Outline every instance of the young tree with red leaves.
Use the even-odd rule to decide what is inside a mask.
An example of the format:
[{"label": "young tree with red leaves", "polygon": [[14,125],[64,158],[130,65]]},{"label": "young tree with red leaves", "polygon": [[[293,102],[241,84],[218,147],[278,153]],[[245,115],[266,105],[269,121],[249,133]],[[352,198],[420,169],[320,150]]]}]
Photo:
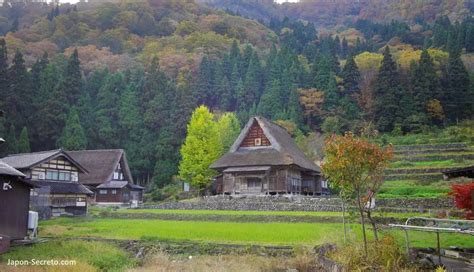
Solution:
[{"label": "young tree with red leaves", "polygon": [[448,194],[454,197],[455,203],[458,208],[462,210],[465,210],[465,215],[466,219],[473,219],[474,217],[473,210],[473,199],[472,199],[474,188],[474,181],[471,182],[466,184],[453,184],[451,187],[451,192]]},{"label": "young tree with red leaves", "polygon": [[[365,226],[365,213],[371,209],[366,209],[366,203],[370,202],[378,191],[383,183],[383,172],[393,155],[393,150],[391,146],[384,148],[365,139],[356,137],[350,132],[342,136],[333,135],[327,140],[325,150],[326,157],[322,166],[323,173],[329,180],[333,184],[339,188],[344,198],[349,198],[353,199],[359,212],[361,222],[364,241],[364,248],[367,257],[367,240]],[[376,229],[374,226],[374,233],[376,236]],[[365,197],[368,192],[370,197]],[[368,213],[369,218],[370,220],[370,213]]]}]

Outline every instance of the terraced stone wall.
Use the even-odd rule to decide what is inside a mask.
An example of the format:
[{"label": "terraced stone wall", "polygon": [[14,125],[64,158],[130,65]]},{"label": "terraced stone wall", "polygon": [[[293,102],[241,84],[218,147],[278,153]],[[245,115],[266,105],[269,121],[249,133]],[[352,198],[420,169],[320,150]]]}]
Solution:
[{"label": "terraced stone wall", "polygon": [[[195,202],[172,202],[145,206],[142,208],[165,209],[192,210],[245,210],[268,211],[342,211],[341,202],[338,198],[330,197],[320,197],[316,198],[293,196],[211,196]],[[430,209],[449,209],[454,208],[454,201],[450,198],[417,198],[413,199],[380,199],[376,201],[377,209],[381,211],[394,212],[426,211]]]}]

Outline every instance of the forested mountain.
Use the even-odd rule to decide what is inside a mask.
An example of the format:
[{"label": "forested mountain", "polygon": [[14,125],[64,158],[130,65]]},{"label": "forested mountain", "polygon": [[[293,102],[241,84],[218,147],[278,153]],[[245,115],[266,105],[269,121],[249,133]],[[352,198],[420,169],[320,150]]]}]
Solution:
[{"label": "forested mountain", "polygon": [[[379,1],[380,5],[370,9],[377,11],[377,16],[358,16],[342,24],[321,30],[320,25],[293,17],[277,16],[259,22],[241,17],[237,12],[215,10],[190,0],[160,1],[159,0],[105,3],[81,3],[77,5],[7,4],[0,9],[0,30],[4,36],[0,39],[0,107],[6,113],[0,124],[0,135],[6,138],[8,143],[1,152],[5,154],[59,148],[72,149],[125,148],[135,178],[142,182],[149,181],[150,187],[160,187],[169,183],[176,174],[180,147],[186,134],[186,127],[192,111],[199,105],[205,104],[218,116],[227,111],[235,112],[242,123],[255,113],[277,121],[301,137],[311,132],[338,133],[348,130],[357,132],[371,126],[382,132],[417,132],[472,118],[474,113],[474,82],[472,74],[474,65],[474,20],[460,10],[447,14],[445,6],[449,1],[431,2],[422,8],[430,19],[406,18],[385,22],[376,19],[388,14],[387,5],[395,1]],[[264,6],[268,4],[278,13],[283,8],[268,1],[255,1]],[[450,7],[467,7],[463,1]]]},{"label": "forested mountain", "polygon": [[358,20],[372,20],[376,22],[388,22],[392,20],[403,21],[414,23],[432,23],[440,15],[447,16],[452,20],[462,20],[471,14],[474,10],[474,2],[467,0],[358,0],[301,0],[297,2],[289,3],[277,4],[272,0],[199,0],[197,1],[219,9],[227,10],[245,17],[256,19],[266,23],[275,18],[283,19],[285,17],[295,20],[303,19],[315,23],[318,27],[325,26],[332,26],[344,24]]}]

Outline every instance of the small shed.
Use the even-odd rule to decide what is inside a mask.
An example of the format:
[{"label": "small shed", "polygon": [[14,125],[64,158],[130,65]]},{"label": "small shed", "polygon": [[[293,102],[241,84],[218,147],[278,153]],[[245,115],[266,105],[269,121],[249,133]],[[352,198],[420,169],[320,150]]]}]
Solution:
[{"label": "small shed", "polygon": [[4,162],[0,160],[0,235],[8,236],[12,240],[24,239],[27,235],[30,191],[35,186],[24,180],[24,174]]},{"label": "small shed", "polygon": [[449,179],[462,177],[467,178],[474,178],[474,165],[470,165],[472,166],[457,168],[451,169],[443,171],[442,172],[445,179]]}]

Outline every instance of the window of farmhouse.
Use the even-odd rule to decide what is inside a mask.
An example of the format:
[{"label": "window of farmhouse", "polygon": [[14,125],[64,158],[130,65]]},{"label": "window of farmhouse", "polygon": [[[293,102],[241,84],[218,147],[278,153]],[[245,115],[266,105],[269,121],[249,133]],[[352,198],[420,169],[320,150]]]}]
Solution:
[{"label": "window of farmhouse", "polygon": [[69,181],[71,181],[71,173],[69,172],[53,170],[46,170],[46,179],[49,180]]}]

